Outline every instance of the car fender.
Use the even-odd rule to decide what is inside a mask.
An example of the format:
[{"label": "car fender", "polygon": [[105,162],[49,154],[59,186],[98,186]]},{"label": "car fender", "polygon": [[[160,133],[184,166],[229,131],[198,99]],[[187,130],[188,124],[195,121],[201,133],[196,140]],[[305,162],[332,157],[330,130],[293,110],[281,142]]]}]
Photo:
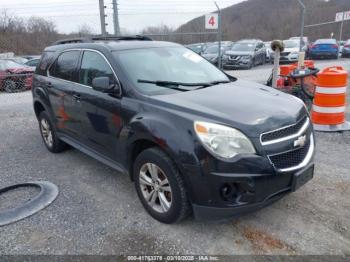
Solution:
[{"label": "car fender", "polygon": [[[182,173],[184,173],[186,166],[199,166],[199,161],[195,153],[195,142],[194,135],[189,126],[188,121],[177,116],[170,116],[165,114],[156,116],[149,113],[135,116],[123,129],[121,133],[127,133],[127,139],[125,141],[125,149],[127,153],[123,162],[127,164],[127,167],[130,164],[131,156],[133,149],[137,142],[142,140],[150,142],[160,147],[175,163]],[[185,121],[187,124],[187,128],[185,123]]]},{"label": "car fender", "polygon": [[49,114],[52,119],[53,121],[54,119],[54,113],[53,113],[51,105],[47,92],[46,92],[44,87],[40,86],[35,86],[35,89],[34,86],[34,82],[32,91],[33,97],[33,105],[34,107],[35,103],[40,103],[43,107]]}]

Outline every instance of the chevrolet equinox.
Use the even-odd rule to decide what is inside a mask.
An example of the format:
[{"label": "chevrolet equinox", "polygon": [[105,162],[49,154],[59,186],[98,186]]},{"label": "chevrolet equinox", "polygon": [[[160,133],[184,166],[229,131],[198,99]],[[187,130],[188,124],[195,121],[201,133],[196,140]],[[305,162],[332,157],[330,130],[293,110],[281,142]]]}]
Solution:
[{"label": "chevrolet equinox", "polygon": [[42,138],[47,149],[54,153],[62,152],[69,145],[112,167],[120,173],[128,174],[135,185],[136,191],[144,207],[153,218],[165,223],[174,223],[183,219],[192,212],[196,218],[213,219],[229,218],[259,209],[294,191],[311,179],[314,171],[314,135],[308,113],[301,100],[263,85],[237,79],[224,73],[200,56],[179,44],[155,41],[143,36],[129,37],[102,37],[62,40],[45,49],[34,76],[32,89],[34,108]]}]

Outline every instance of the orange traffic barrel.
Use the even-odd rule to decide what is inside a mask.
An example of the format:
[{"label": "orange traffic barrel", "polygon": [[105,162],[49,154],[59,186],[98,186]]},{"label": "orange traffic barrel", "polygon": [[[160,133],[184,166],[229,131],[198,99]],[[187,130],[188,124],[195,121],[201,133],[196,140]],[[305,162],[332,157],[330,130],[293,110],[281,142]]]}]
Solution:
[{"label": "orange traffic barrel", "polygon": [[[304,66],[307,68],[315,68],[315,65],[313,60],[305,60],[304,62]],[[294,63],[293,65],[297,67],[298,65],[298,63]]]},{"label": "orange traffic barrel", "polygon": [[313,60],[305,60],[304,63],[305,67],[310,68],[315,68],[315,65]]},{"label": "orange traffic barrel", "polygon": [[315,130],[322,131],[332,131],[349,130],[346,128],[350,128],[350,124],[346,122],[345,114],[346,110],[346,91],[348,83],[348,72],[341,67],[337,66],[326,68],[318,73],[316,86],[311,115]]},{"label": "orange traffic barrel", "polygon": [[280,68],[280,75],[283,76],[289,76],[291,72],[297,68],[297,66],[293,64],[289,65],[281,65]]}]

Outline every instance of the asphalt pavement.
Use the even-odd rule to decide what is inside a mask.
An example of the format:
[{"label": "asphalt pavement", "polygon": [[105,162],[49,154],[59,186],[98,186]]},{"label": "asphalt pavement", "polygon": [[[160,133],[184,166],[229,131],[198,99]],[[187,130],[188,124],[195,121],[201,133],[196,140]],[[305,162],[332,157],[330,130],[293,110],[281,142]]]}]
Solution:
[{"label": "asphalt pavement", "polygon": [[[336,133],[316,133],[316,167],[314,179],[294,193],[288,195],[273,205],[243,217],[226,221],[200,222],[190,218],[179,224],[173,225],[161,224],[150,217],[143,208],[137,197],[133,184],[128,177],[117,172],[76,150],[72,149],[60,154],[52,154],[47,151],[40,137],[37,121],[33,111],[30,91],[16,94],[0,93],[0,187],[32,180],[49,180],[59,187],[60,193],[55,202],[45,209],[34,215],[21,221],[0,228],[0,254],[123,254],[127,255],[140,254],[317,254],[331,254],[350,255],[350,132]],[[229,73],[242,78],[263,83],[271,71],[271,64],[248,70],[236,70]],[[36,192],[25,192],[19,191],[0,196],[0,210],[13,205],[13,201],[22,202],[32,197]],[[326,61],[316,62],[320,68],[333,65],[341,65],[350,71],[350,60]],[[348,105],[346,117],[350,120]]]}]

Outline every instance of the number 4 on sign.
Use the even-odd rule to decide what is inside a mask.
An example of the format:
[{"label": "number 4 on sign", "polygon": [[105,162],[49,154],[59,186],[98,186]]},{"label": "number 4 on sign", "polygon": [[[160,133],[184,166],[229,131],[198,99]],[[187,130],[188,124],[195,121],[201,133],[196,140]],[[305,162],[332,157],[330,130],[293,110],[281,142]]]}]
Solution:
[{"label": "number 4 on sign", "polygon": [[205,17],[205,29],[218,29],[218,14],[207,14]]},{"label": "number 4 on sign", "polygon": [[216,25],[215,24],[215,19],[212,15],[211,18],[209,20],[209,24],[212,26]]}]

